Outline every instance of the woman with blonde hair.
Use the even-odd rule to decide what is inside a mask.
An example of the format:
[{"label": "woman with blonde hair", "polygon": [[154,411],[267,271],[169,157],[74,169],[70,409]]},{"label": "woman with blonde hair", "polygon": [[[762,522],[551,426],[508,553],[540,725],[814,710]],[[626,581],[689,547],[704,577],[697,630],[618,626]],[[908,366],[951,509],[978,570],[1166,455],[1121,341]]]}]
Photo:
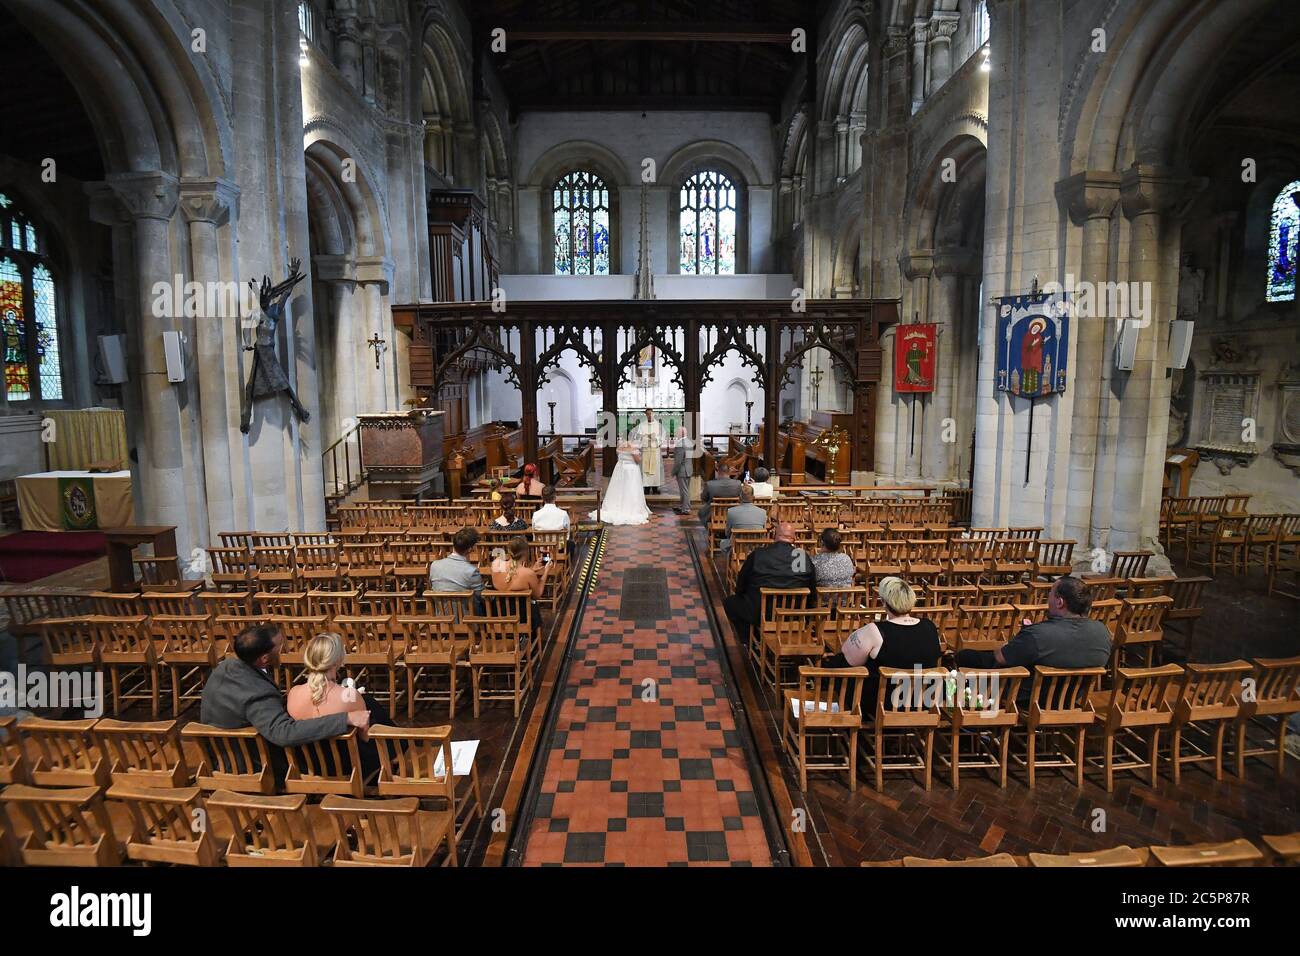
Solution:
[{"label": "woman with blonde hair", "polygon": [[825,663],[832,667],[868,667],[870,675],[864,688],[863,703],[865,711],[874,712],[880,667],[911,669],[917,666],[925,668],[937,666],[941,653],[941,645],[937,629],[933,621],[913,616],[911,612],[916,603],[916,591],[905,581],[895,575],[880,580],[877,591],[885,607],[885,617],[856,630],[844,641],[840,652]]},{"label": "woman with blonde hair", "polygon": [[292,687],[289,691],[286,708],[290,716],[298,720],[368,709],[362,693],[337,681],[337,673],[345,658],[345,646],[342,636],[333,632],[324,632],[310,639],[304,649],[303,656],[307,680]]}]

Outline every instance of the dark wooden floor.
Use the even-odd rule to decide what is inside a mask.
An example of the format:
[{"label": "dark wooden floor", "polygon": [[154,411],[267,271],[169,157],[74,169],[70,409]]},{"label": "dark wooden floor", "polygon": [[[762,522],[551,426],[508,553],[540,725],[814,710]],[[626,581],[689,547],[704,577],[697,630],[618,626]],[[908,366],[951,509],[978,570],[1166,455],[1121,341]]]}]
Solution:
[{"label": "dark wooden floor", "polygon": [[[1159,783],[1154,789],[1131,774],[1119,776],[1112,794],[1090,773],[1081,791],[1057,771],[1042,772],[1032,792],[1015,770],[1005,791],[981,771],[963,771],[960,788],[954,792],[939,772],[929,793],[911,776],[887,775],[882,793],[863,780],[851,792],[842,775],[812,774],[807,794],[800,794],[791,762],[782,754],[776,762],[797,807],[802,798],[810,822],[806,839],[815,862],[844,865],[896,859],[906,854],[941,859],[1004,853],[1091,851],[1125,844],[1138,846],[1204,842],[1300,831],[1300,760],[1289,757],[1280,780],[1263,761],[1248,762],[1245,781],[1227,772],[1222,783],[1200,768],[1187,769],[1176,788],[1163,762]],[[1197,626],[1190,660],[1214,663],[1239,658],[1292,656],[1300,652],[1300,605],[1281,597],[1266,598],[1262,572],[1235,578],[1222,571],[1205,592],[1206,614]],[[751,720],[762,719],[772,740],[779,740],[780,713],[774,712],[769,693],[755,693],[764,703]],[[715,605],[721,585],[716,565],[708,583]],[[1180,635],[1165,659],[1182,662]],[[1180,575],[1205,573],[1203,568],[1174,564]],[[742,679],[755,683],[755,673],[747,667]]]}]

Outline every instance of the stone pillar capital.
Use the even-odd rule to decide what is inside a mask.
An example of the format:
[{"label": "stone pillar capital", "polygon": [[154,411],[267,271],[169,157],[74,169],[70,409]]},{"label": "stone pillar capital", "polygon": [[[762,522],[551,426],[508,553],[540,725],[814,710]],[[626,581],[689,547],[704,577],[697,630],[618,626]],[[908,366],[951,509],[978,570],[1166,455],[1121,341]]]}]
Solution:
[{"label": "stone pillar capital", "polygon": [[1109,218],[1120,199],[1120,175],[1113,172],[1085,171],[1058,181],[1054,189],[1060,205],[1075,225],[1081,225],[1088,220]]},{"label": "stone pillar capital", "polygon": [[884,48],[886,57],[891,58],[907,51],[909,44],[909,29],[905,26],[890,26],[887,30]]},{"label": "stone pillar capital", "polygon": [[976,277],[980,274],[982,263],[980,252],[972,248],[960,246],[945,246],[934,250],[932,258],[934,275],[938,277],[971,275]]},{"label": "stone pillar capital", "polygon": [[238,217],[238,199],[240,192],[236,185],[224,179],[185,178],[181,180],[179,187],[179,203],[180,209],[187,222],[208,222],[218,226]]},{"label": "stone pillar capital", "polygon": [[171,220],[176,211],[179,194],[177,178],[163,171],[109,175],[106,181],[118,203],[132,220],[151,219],[166,222]]},{"label": "stone pillar capital", "polygon": [[355,282],[357,278],[356,264],[352,257],[347,255],[327,255],[319,254],[312,257],[312,267],[314,278],[329,283],[336,283]]},{"label": "stone pillar capital", "polygon": [[928,277],[933,269],[933,255],[931,250],[911,250],[913,251],[900,253],[899,260],[900,268],[906,278],[910,280],[922,277]]},{"label": "stone pillar capital", "polygon": [[1192,176],[1169,167],[1135,164],[1120,175],[1120,201],[1125,216],[1130,219],[1143,215],[1166,214],[1178,219],[1186,212],[1191,203],[1207,185],[1207,179]]},{"label": "stone pillar capital", "polygon": [[927,32],[930,40],[938,42],[949,42],[957,30],[960,16],[957,12],[937,12],[932,15],[928,22]]},{"label": "stone pillar capital", "polygon": [[377,256],[357,257],[356,264],[356,281],[361,284],[377,284],[381,294],[387,294],[394,277],[394,264],[392,260],[386,257]]}]

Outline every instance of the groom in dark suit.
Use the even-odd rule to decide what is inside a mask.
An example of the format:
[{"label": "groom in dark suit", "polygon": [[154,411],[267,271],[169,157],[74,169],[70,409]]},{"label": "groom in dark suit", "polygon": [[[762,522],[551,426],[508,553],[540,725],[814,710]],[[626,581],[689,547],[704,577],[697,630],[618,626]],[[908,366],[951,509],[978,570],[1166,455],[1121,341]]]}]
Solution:
[{"label": "groom in dark suit", "polygon": [[674,445],[672,475],[677,481],[679,493],[679,506],[673,510],[680,515],[690,515],[690,491],[691,468],[687,453],[687,440],[684,433],[679,435]]}]

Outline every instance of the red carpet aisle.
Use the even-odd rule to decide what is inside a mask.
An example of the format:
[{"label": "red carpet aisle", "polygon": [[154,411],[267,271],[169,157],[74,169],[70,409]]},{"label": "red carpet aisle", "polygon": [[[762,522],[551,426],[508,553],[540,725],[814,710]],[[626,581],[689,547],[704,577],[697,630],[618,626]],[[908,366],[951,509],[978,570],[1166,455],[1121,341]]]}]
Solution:
[{"label": "red carpet aisle", "polygon": [[23,531],[0,537],[0,583],[25,583],[37,580],[103,557],[107,552],[107,538],[100,532],[63,532]]},{"label": "red carpet aisle", "polygon": [[[614,527],[578,636],[524,856],[524,865],[598,864],[636,866],[695,865],[771,865],[771,854],[733,717],[696,576],[681,528],[675,520],[660,517],[643,527]],[[655,681],[650,701],[642,682]]]}]

